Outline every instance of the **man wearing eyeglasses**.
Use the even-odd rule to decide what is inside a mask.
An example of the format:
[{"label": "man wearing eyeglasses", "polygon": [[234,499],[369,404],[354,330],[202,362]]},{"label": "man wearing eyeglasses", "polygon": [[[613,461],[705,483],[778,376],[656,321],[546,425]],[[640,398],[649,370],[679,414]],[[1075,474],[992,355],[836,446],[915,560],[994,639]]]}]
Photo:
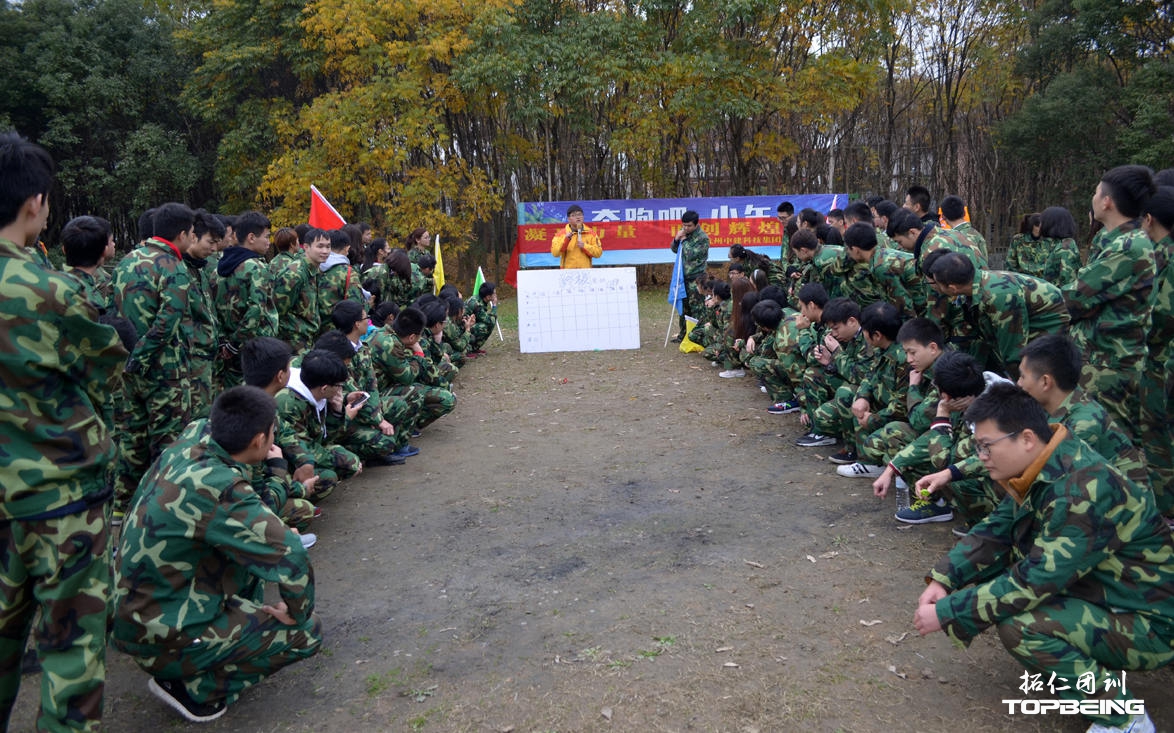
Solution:
[{"label": "man wearing eyeglasses", "polygon": [[[929,573],[927,589],[920,596],[913,623],[922,635],[941,630],[966,645],[989,626],[995,626],[1007,650],[1029,671],[1054,680],[1060,700],[1086,701],[1099,699],[1129,700],[1128,690],[1103,684],[1121,670],[1157,669],[1174,659],[1174,544],[1149,489],[1131,482],[1062,425],[1049,425],[1046,411],[1032,396],[1013,384],[994,384],[967,409],[977,453],[991,477],[1008,493],[999,506],[952,549]],[[1098,704],[1079,708],[1093,723],[1089,731],[1155,731],[1145,710],[1133,713],[1111,712]],[[1095,693],[1087,696],[1075,683],[1089,674],[1095,681]]]}]

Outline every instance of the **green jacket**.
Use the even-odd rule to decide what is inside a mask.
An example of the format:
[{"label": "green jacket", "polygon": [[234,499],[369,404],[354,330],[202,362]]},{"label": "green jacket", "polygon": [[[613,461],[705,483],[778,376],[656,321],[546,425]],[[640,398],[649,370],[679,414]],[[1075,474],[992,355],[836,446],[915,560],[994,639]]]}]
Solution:
[{"label": "green jacket", "polygon": [[678,253],[678,248],[683,248],[682,255],[682,263],[685,281],[697,279],[705,274],[708,262],[708,255],[710,244],[708,236],[699,225],[694,231],[679,241],[673,241],[670,248],[674,255]]},{"label": "green jacket", "polygon": [[1075,280],[1064,285],[1062,290],[1071,318],[1071,336],[1086,356],[1087,363],[1096,367],[1121,368],[1138,367],[1146,355],[1146,341],[1151,325],[1151,295],[1156,269],[1153,243],[1143,231],[1129,223],[1116,229],[1099,233],[1086,265],[1077,272]]},{"label": "green jacket", "polygon": [[[273,294],[278,316],[277,337],[289,343],[295,353],[310,347],[321,331],[326,330],[322,326],[319,298],[319,282],[320,272],[318,266],[304,257],[279,270],[273,271]],[[331,322],[327,320],[327,330]]]},{"label": "green jacket", "polygon": [[1018,364],[1022,350],[1031,341],[1040,335],[1065,332],[1069,319],[1062,292],[1055,285],[1030,276],[1004,271],[980,271],[975,274],[974,291],[970,305],[964,308],[968,318],[972,320],[973,332],[989,352],[986,364],[1004,374],[1010,374],[1010,368]]},{"label": "green jacket", "polygon": [[[112,638],[116,647],[135,656],[155,650],[184,648],[200,637],[234,599],[254,599],[257,583],[274,582],[291,615],[298,623],[308,619],[314,607],[314,583],[308,555],[300,540],[263,501],[250,483],[252,468],[235,461],[208,433],[199,430],[195,439],[188,430],[185,438],[168,447],[143,481],[123,527],[117,568],[116,609]],[[285,472],[285,462],[279,459],[267,462],[270,472]]]},{"label": "green jacket", "polygon": [[904,421],[907,415],[908,381],[909,366],[904,351],[899,343],[894,342],[884,349],[876,352],[873,369],[866,374],[856,391],[856,398],[868,400],[875,421],[879,422],[878,428],[889,421]]},{"label": "green jacket", "polygon": [[226,249],[216,267],[215,290],[215,301],[217,317],[221,327],[221,340],[238,348],[246,342],[256,337],[275,337],[277,333],[277,312],[273,298],[273,286],[268,266],[264,260],[242,247],[236,246]]},{"label": "green jacket", "polygon": [[1164,638],[1174,635],[1174,550],[1168,526],[1158,512],[1151,491],[1130,482],[1085,443],[1059,425],[1047,448],[1050,452],[1035,476],[1027,475],[1003,484],[1009,493],[986,519],[975,526],[933,569],[929,575],[952,592],[937,603],[937,614],[946,632],[957,641],[967,643],[989,626],[1062,597],[1078,598],[1101,607],[1146,616]]},{"label": "green jacket", "polygon": [[131,355],[131,361],[138,373],[151,380],[182,381],[191,373],[192,334],[182,327],[191,320],[189,300],[190,275],[180,253],[164,240],[152,238],[120,260],[113,274],[114,305],[117,311],[134,325],[139,338]]},{"label": "green jacket", "polygon": [[0,411],[0,521],[75,513],[110,498],[103,475],[114,454],[108,427],[110,393],[127,355],[113,327],[96,324],[97,311],[72,277],[41,267],[31,255],[11,241],[0,239],[0,391],[5,404]]}]

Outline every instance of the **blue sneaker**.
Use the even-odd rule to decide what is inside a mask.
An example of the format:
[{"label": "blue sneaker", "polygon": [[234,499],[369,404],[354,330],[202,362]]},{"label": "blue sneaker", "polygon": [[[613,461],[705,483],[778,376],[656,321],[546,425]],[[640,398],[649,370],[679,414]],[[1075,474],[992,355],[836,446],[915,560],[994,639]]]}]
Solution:
[{"label": "blue sneaker", "polygon": [[793,400],[785,400],[774,404],[767,408],[766,409],[767,412],[773,414],[787,414],[799,411],[801,408],[797,401]]},{"label": "blue sneaker", "polygon": [[895,520],[911,524],[918,524],[936,522],[948,522],[953,520],[953,514],[952,509],[942,501],[933,502],[922,499],[912,503],[910,507],[902,509],[895,514]]},{"label": "blue sneaker", "polygon": [[420,453],[420,449],[409,444],[406,444],[390,455],[407,459],[406,458],[414,456]]}]

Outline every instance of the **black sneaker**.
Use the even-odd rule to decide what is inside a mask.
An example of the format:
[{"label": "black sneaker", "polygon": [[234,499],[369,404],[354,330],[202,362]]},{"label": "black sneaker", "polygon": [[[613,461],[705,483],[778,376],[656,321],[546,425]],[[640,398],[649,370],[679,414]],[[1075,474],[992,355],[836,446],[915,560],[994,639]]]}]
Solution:
[{"label": "black sneaker", "polygon": [[678,334],[672,338],[671,341],[673,343],[681,343],[683,340],[683,336],[682,334]]},{"label": "black sneaker", "polygon": [[820,447],[834,445],[838,442],[834,436],[829,436],[812,432],[810,432],[795,440],[795,445],[801,447]]},{"label": "black sneaker", "polygon": [[829,457],[828,460],[833,463],[842,465],[851,464],[857,462],[857,456],[855,451],[850,449],[845,449],[834,454]]},{"label": "black sneaker", "polygon": [[181,681],[152,678],[148,684],[149,690],[158,698],[190,722],[209,722],[223,716],[227,710],[227,706],[223,701],[213,704],[198,703],[192,699]]}]

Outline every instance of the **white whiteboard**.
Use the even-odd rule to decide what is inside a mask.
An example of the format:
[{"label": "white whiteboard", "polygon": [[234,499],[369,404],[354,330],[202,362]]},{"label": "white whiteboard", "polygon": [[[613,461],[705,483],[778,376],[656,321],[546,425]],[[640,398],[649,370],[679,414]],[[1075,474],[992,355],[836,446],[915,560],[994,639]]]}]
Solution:
[{"label": "white whiteboard", "polygon": [[639,322],[635,268],[611,268],[558,270],[523,270],[518,272],[518,307],[520,348],[522,353],[599,350],[638,349],[640,345]]}]

